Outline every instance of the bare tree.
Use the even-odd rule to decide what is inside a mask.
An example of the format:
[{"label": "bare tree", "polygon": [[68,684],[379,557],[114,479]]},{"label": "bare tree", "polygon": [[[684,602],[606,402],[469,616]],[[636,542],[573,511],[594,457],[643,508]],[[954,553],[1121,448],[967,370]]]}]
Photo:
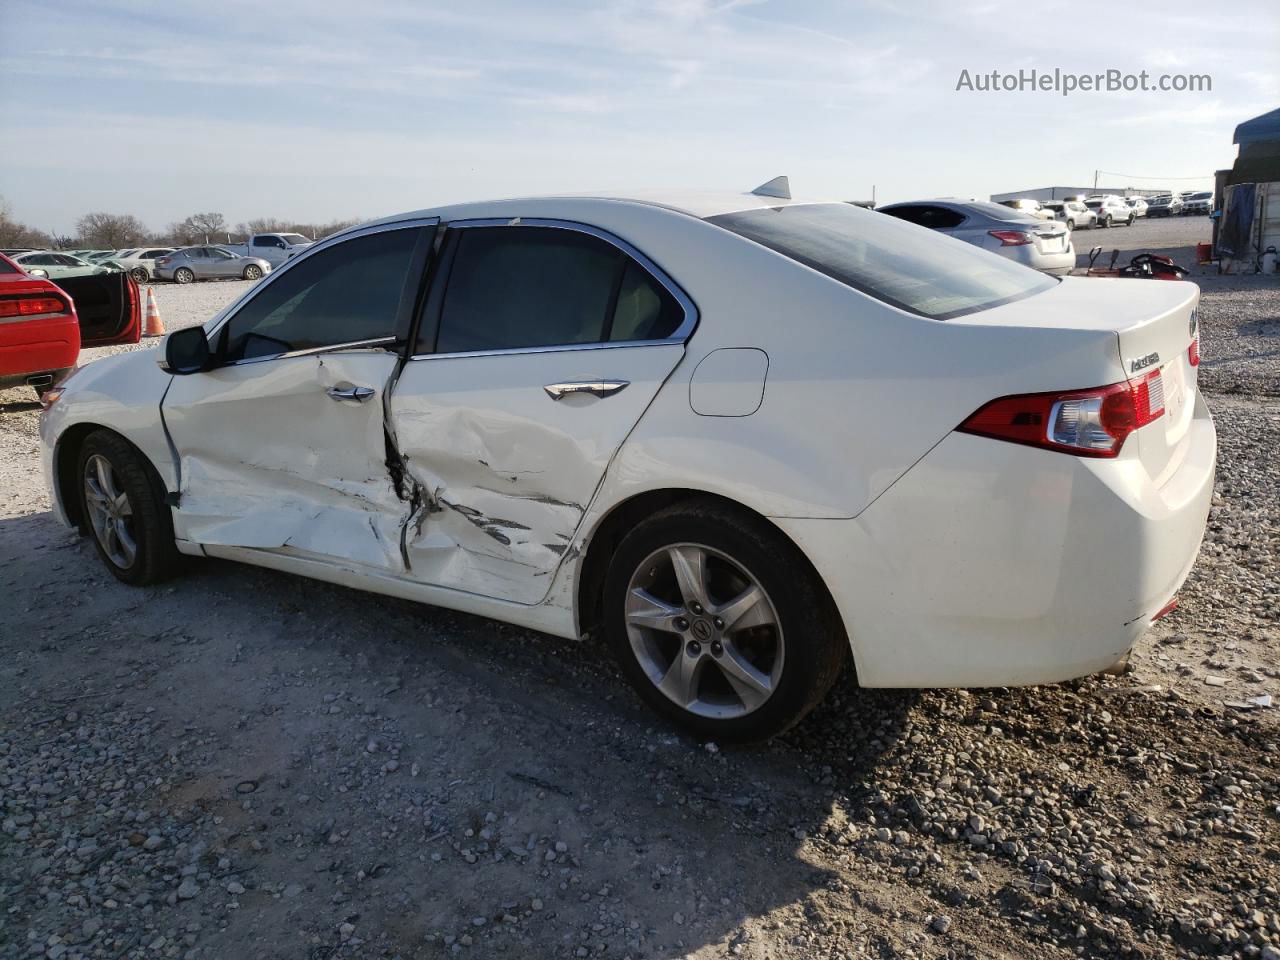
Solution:
[{"label": "bare tree", "polygon": [[0,246],[9,247],[32,247],[45,248],[53,245],[53,240],[48,234],[15,220],[12,215],[11,207],[4,198],[0,196]]},{"label": "bare tree", "polygon": [[126,246],[139,244],[145,241],[147,234],[147,228],[135,216],[97,212],[84,215],[77,220],[77,229],[81,242],[93,247],[100,247],[106,249],[118,249]]},{"label": "bare tree", "polygon": [[190,215],[182,221],[171,223],[167,231],[166,239],[178,245],[189,245],[206,241],[217,242],[224,240],[227,229],[225,218],[220,212],[204,212]]}]

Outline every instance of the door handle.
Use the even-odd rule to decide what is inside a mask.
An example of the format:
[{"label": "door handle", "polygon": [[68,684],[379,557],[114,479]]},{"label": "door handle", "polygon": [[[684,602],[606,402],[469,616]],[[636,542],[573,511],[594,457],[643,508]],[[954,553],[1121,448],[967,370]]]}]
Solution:
[{"label": "door handle", "polygon": [[375,389],[365,386],[345,385],[347,386],[334,386],[327,389],[327,395],[334,400],[361,403],[374,395]]},{"label": "door handle", "polygon": [[629,381],[621,380],[596,380],[553,384],[544,386],[545,392],[554,400],[559,400],[570,394],[581,393],[588,393],[602,398],[618,393],[629,385]]}]

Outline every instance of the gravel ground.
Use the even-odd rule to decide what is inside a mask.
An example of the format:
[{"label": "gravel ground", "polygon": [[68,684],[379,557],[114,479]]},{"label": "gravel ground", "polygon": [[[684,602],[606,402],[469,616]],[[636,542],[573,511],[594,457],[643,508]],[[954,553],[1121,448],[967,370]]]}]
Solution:
[{"label": "gravel ground", "polygon": [[[734,750],[693,742],[654,723],[597,647],[231,563],[199,561],[163,589],[131,590],[104,573],[88,544],[53,524],[38,474],[37,414],[17,391],[0,400],[0,818],[0,958],[658,957],[1099,958],[1229,957],[1280,960],[1280,792],[1277,710],[1243,709],[1254,696],[1280,694],[1276,657],[1280,418],[1274,367],[1280,291],[1261,277],[1204,281],[1205,388],[1219,425],[1222,458],[1209,534],[1178,611],[1140,643],[1130,675],[1021,690],[862,692],[845,682],[807,723],[768,746]],[[199,322],[245,288],[243,282],[155,288],[168,328]],[[1195,222],[1174,220],[1101,233],[1146,241]]]}]

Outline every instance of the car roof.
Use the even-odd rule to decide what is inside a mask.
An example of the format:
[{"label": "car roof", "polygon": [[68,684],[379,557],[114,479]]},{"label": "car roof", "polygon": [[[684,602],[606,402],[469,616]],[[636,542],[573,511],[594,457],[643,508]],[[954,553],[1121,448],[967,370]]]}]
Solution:
[{"label": "car roof", "polygon": [[559,200],[570,204],[581,214],[583,206],[598,204],[603,208],[620,204],[656,207],[701,219],[732,213],[761,209],[772,209],[792,205],[844,202],[838,200],[811,198],[791,199],[725,191],[637,191],[626,193],[592,193],[533,196],[454,204],[408,212],[378,219],[351,229],[418,218],[439,217],[444,220],[496,217],[515,215],[520,204],[536,203],[540,206],[552,205]]}]

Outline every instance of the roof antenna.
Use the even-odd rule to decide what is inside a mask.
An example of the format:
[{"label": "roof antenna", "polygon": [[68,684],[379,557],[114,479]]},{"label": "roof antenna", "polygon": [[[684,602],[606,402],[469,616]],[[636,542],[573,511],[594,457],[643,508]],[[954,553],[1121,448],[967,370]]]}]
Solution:
[{"label": "roof antenna", "polygon": [[788,176],[782,175],[772,179],[750,191],[751,194],[759,196],[783,199],[791,199]]}]

